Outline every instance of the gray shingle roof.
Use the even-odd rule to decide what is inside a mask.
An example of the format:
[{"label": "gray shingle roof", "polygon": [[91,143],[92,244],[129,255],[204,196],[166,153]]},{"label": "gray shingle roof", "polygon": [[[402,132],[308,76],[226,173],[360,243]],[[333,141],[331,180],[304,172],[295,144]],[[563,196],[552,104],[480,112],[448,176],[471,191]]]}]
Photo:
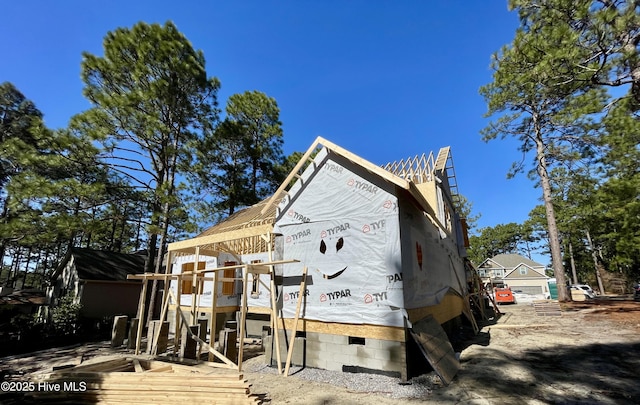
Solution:
[{"label": "gray shingle roof", "polygon": [[511,269],[522,263],[529,266],[533,268],[540,267],[545,267],[544,265],[533,261],[524,256],[517,254],[499,254],[490,259],[494,262],[507,269]]},{"label": "gray shingle roof", "polygon": [[[72,248],[71,252],[79,279],[84,280],[126,281],[129,274],[140,274],[144,272],[145,255],[141,254],[129,254],[112,252],[82,248]],[[70,257],[67,255],[54,274],[53,279],[57,278]]]}]

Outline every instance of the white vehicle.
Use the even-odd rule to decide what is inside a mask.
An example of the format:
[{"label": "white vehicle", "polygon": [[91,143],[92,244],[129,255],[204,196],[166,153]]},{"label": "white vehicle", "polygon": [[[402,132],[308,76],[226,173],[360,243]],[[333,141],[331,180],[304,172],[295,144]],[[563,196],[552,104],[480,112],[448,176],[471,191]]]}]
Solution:
[{"label": "white vehicle", "polygon": [[586,297],[590,299],[595,299],[596,295],[595,293],[589,285],[583,284],[574,284],[569,287],[573,290],[581,290]]}]

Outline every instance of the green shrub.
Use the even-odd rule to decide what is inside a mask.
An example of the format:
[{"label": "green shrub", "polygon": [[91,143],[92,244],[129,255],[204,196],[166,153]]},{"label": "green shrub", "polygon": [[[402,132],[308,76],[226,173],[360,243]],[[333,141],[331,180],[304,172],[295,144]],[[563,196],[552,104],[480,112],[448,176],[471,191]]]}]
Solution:
[{"label": "green shrub", "polygon": [[56,334],[64,336],[74,335],[78,333],[80,325],[80,316],[81,304],[74,302],[76,298],[72,295],[66,295],[60,299],[58,303],[51,311],[51,324]]}]

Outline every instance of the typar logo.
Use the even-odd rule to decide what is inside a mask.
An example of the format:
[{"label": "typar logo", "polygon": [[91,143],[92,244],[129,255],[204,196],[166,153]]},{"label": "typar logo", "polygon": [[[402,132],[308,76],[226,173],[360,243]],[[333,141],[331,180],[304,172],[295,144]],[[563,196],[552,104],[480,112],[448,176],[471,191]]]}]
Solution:
[{"label": "typar logo", "polygon": [[345,232],[345,231],[350,229],[350,224],[348,223],[344,223],[337,226],[321,231],[320,237],[324,239],[328,236],[332,236],[335,235],[340,232]]},{"label": "typar logo", "polygon": [[359,191],[364,191],[371,194],[375,195],[378,191],[378,187],[374,186],[374,185],[364,181],[358,180],[352,178],[347,181],[347,185]]},{"label": "typar logo", "polygon": [[323,302],[336,300],[342,298],[351,297],[351,294],[349,289],[345,289],[341,290],[324,293],[320,295],[320,302]]},{"label": "typar logo", "polygon": [[382,220],[376,221],[370,224],[365,224],[362,228],[362,232],[364,233],[368,233],[372,231],[374,231],[381,230],[385,225],[385,221],[383,218]]},{"label": "typar logo", "polygon": [[285,238],[286,243],[290,243],[303,240],[311,236],[311,230],[309,229],[305,229],[296,233],[289,235]]},{"label": "typar logo", "polygon": [[323,169],[333,173],[337,173],[338,174],[342,173],[342,172],[344,168],[336,164],[332,163],[326,163],[323,167]]},{"label": "typar logo", "polygon": [[386,209],[390,209],[395,208],[396,204],[390,200],[386,200],[383,204],[383,208]]},{"label": "typar logo", "polygon": [[310,218],[303,215],[297,212],[292,209],[290,209],[287,214],[290,217],[297,221],[299,221],[303,223],[307,223],[311,221]]},{"label": "typar logo", "polygon": [[[287,301],[292,300],[296,301],[299,297],[300,294],[299,291],[295,291],[293,292],[285,293],[285,295],[284,300]],[[309,294],[310,294],[308,289],[305,289],[304,293],[302,294],[305,296],[309,296]]]},{"label": "typar logo", "polygon": [[384,292],[367,294],[364,297],[364,301],[367,305],[368,304],[375,302],[379,302],[388,299],[387,292],[383,291]]}]

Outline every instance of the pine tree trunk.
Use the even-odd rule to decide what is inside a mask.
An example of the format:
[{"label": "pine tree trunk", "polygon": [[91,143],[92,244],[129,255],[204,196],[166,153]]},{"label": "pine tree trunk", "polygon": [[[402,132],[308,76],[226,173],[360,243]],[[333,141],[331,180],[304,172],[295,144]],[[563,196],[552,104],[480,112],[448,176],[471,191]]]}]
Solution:
[{"label": "pine tree trunk", "polygon": [[573,254],[572,243],[570,240],[568,244],[570,259],[571,267],[573,280],[573,284],[578,284],[577,273],[575,265],[574,255]]},{"label": "pine tree trunk", "polygon": [[558,288],[558,301],[563,302],[571,300],[567,290],[558,229],[555,214],[552,195],[551,184],[547,169],[544,140],[543,142],[542,131],[539,125],[539,117],[535,114],[532,115],[534,125],[537,163],[537,171],[539,176],[543,194],[543,199],[548,227],[549,241],[552,259],[552,264]]},{"label": "pine tree trunk", "polygon": [[596,278],[598,284],[598,288],[600,292],[603,296],[605,293],[600,271],[601,264],[599,263],[595,246],[593,244],[589,230],[587,228],[586,233],[587,240],[590,248],[595,270]]}]

